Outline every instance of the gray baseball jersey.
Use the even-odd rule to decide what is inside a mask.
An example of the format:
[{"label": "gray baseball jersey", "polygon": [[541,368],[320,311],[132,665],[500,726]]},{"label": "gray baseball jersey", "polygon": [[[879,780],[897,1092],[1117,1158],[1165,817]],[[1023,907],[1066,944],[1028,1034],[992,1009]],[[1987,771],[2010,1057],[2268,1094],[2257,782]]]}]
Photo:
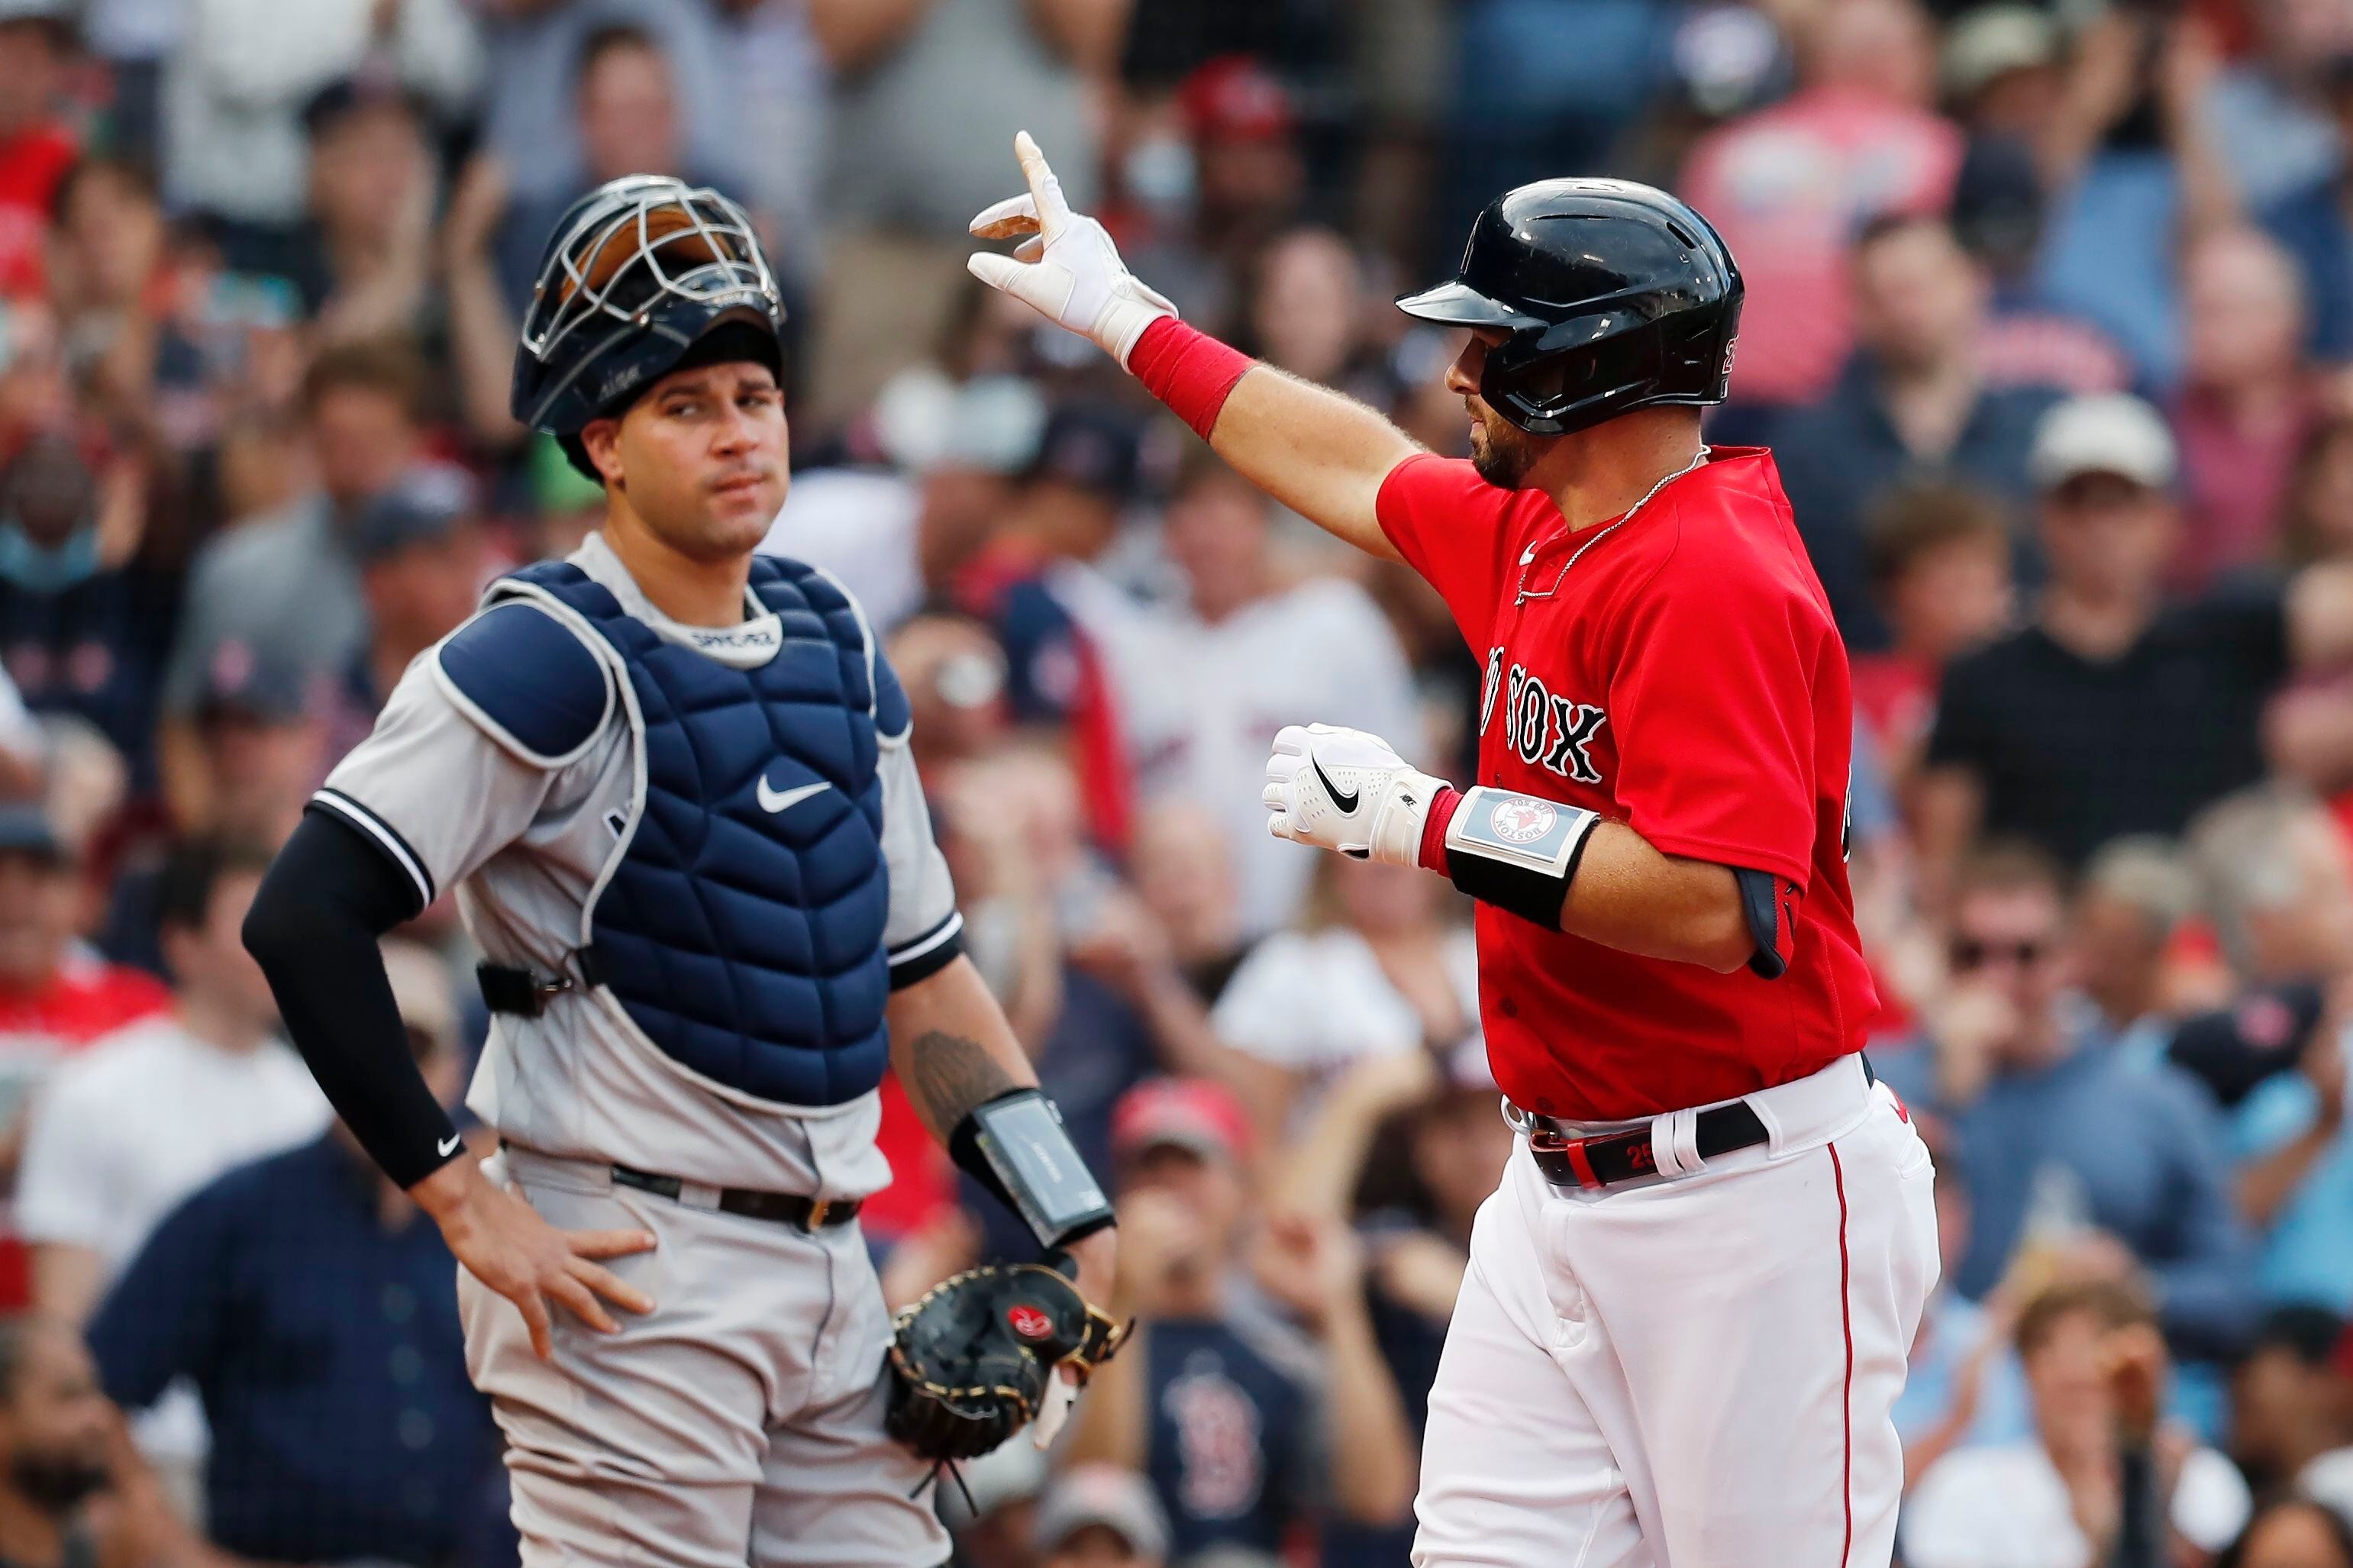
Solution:
[{"label": "gray baseball jersey", "polygon": [[[337,764],[315,800],[379,842],[415,880],[421,900],[454,886],[468,930],[490,961],[561,975],[579,939],[582,910],[625,826],[632,795],[632,734],[617,703],[588,742],[561,758],[526,756],[449,681],[431,649],[405,671],[370,736]],[[863,1197],[888,1183],[889,1168],[874,1145],[880,1103],[874,1091],[839,1105],[801,1109],[754,1097],[697,1073],[655,1046],[607,992],[580,986],[554,996],[539,1017],[497,1015],[466,1104],[508,1139],[545,1154],[613,1163],[702,1183],[844,1198]],[[917,961],[958,934],[954,891],[902,732],[881,738],[879,759],[890,896],[884,939],[893,965]],[[750,600],[744,623],[727,628],[686,627],[653,608],[599,533],[568,559],[661,637],[736,668],[757,667],[778,648],[777,617]]]}]

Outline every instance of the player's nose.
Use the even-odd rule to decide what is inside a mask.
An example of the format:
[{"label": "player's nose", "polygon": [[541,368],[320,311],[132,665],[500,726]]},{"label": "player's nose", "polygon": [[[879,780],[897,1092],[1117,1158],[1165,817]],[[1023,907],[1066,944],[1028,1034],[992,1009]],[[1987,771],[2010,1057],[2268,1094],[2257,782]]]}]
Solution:
[{"label": "player's nose", "polygon": [[1461,353],[1449,364],[1444,384],[1448,391],[1458,395],[1470,396],[1478,394],[1487,348],[1476,336],[1467,338]]}]

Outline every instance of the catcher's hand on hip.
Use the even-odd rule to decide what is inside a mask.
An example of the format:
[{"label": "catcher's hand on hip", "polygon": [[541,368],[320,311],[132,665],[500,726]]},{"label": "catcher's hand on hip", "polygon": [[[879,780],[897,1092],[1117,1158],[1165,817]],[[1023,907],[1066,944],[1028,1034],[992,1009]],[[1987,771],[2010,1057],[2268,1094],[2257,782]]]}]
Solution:
[{"label": "catcher's hand on hip", "polygon": [[1061,326],[1091,339],[1124,367],[1130,352],[1152,321],[1176,313],[1173,304],[1130,274],[1106,231],[1095,218],[1071,211],[1059,182],[1035,142],[1025,131],[1015,137],[1015,152],[1029,188],[1028,194],[996,203],[973,218],[969,232],[983,239],[1029,236],[1011,256],[982,251],[968,257],[967,268],[981,280],[1019,299]]},{"label": "catcher's hand on hip", "polygon": [[1411,768],[1381,737],[1353,729],[1317,724],[1285,727],[1277,733],[1261,798],[1271,814],[1269,830],[1277,837],[1338,851],[1357,858],[1418,866],[1423,829],[1432,802],[1446,782]]}]

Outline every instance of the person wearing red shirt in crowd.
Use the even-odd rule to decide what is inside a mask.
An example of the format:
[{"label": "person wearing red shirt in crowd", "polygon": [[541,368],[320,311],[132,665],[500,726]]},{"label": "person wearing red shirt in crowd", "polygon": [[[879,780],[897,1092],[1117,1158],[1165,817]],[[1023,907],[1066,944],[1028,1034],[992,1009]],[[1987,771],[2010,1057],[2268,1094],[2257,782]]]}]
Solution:
[{"label": "person wearing red shirt in crowd", "polygon": [[1696,406],[1724,399],[1742,290],[1729,251],[1702,216],[1666,194],[1620,181],[1551,180],[1508,192],[1478,218],[1457,280],[1400,302],[1409,315],[1472,329],[1448,380],[1472,416],[1472,460],[1437,458],[1366,406],[1261,365],[1189,328],[1126,269],[1100,224],[1071,212],[1036,144],[1016,139],[1029,191],[976,216],[976,237],[1029,236],[1013,255],[976,254],[970,270],[1110,352],[1242,474],[1328,531],[1429,578],[1486,668],[1477,781],[1466,791],[1413,770],[1379,737],[1319,725],[1280,732],[1264,794],[1276,837],[1442,872],[1477,900],[1481,1016],[1493,1067],[1520,1142],[1474,1228],[1472,1262],[1430,1394],[1414,1558],[1418,1565],[1669,1563],[1686,1568],[1889,1561],[1903,1467],[1891,1412],[1936,1261],[1929,1155],[1893,1094],[1873,1083],[1858,1052],[1878,1005],[1856,934],[1843,847],[1852,728],[1847,658],[1767,451],[1703,446]]},{"label": "person wearing red shirt in crowd", "polygon": [[1934,112],[1935,48],[1932,25],[1913,0],[1832,0],[1809,12],[1799,49],[1799,89],[1787,99],[1729,124],[1697,143],[1676,187],[1716,217],[1726,238],[1738,247],[1760,308],[1749,323],[1741,397],[1746,403],[1804,405],[1831,391],[1852,344],[1849,249],[1861,225],[1882,215],[1942,213],[1950,204],[1965,149],[1960,130]]},{"label": "person wearing red shirt in crowd", "polygon": [[[37,805],[0,803],[0,1180],[12,1181],[24,1140],[26,1103],[58,1058],[136,1020],[166,1011],[173,1005],[169,990],[151,974],[101,960],[74,939],[83,892],[72,858]],[[29,1300],[28,1258],[23,1243],[11,1228],[0,1227],[0,1311],[22,1309]]]},{"label": "person wearing red shirt in crowd", "polygon": [[37,293],[41,290],[43,242],[57,187],[79,153],[77,142],[57,114],[74,44],[71,5],[65,0],[10,0],[0,7],[0,294]]}]

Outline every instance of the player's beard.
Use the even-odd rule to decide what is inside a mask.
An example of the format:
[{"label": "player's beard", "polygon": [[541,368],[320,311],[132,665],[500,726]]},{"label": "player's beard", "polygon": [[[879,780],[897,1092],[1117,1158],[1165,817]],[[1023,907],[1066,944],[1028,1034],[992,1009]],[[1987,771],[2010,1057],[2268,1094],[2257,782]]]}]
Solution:
[{"label": "player's beard", "polygon": [[1489,409],[1472,409],[1471,459],[1476,472],[1486,483],[1507,489],[1520,489],[1535,458],[1528,436]]}]

